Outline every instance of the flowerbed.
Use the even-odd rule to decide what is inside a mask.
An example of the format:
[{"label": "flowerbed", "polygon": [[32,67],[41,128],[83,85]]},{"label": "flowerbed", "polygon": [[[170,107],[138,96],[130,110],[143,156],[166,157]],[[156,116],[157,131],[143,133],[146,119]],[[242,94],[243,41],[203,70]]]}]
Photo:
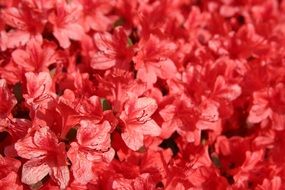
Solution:
[{"label": "flowerbed", "polygon": [[0,66],[0,190],[33,189],[118,189],[122,190],[161,189],[171,190],[202,189],[243,189],[276,190],[285,188],[285,58],[285,1],[272,0],[138,0],[0,0]]}]

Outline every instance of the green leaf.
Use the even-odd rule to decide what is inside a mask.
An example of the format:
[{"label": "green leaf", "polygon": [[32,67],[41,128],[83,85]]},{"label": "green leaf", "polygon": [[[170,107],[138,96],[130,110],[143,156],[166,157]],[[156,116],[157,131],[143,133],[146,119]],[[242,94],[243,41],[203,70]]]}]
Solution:
[{"label": "green leaf", "polygon": [[222,167],[221,166],[221,163],[219,158],[218,157],[218,156],[213,155],[212,154],[211,159],[214,165],[218,168]]},{"label": "green leaf", "polygon": [[108,101],[104,98],[102,98],[100,99],[103,111],[107,110],[111,110],[112,108]]}]

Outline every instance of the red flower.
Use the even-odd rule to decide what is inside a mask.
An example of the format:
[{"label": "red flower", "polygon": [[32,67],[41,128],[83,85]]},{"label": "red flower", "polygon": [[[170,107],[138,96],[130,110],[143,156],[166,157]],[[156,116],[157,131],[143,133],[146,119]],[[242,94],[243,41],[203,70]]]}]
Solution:
[{"label": "red flower", "polygon": [[124,107],[124,111],[121,113],[120,118],[124,123],[122,135],[122,138],[126,144],[129,148],[135,151],[143,146],[143,139],[145,135],[157,136],[160,135],[161,131],[160,127],[157,124],[151,117],[157,108],[157,104],[155,100],[151,98],[144,97],[138,98],[131,97],[131,99],[126,103]]},{"label": "red flower", "polygon": [[264,156],[263,154],[264,154],[263,150],[259,150],[261,151],[256,151],[252,152],[248,151],[246,153],[246,157],[244,162],[238,171],[237,174],[235,174],[234,178],[236,182],[236,186],[243,186],[243,184],[249,181],[252,170],[258,168],[257,165],[262,160]]},{"label": "red flower", "polygon": [[196,129],[196,124],[199,119],[199,112],[198,110],[193,103],[193,101],[189,98],[185,96],[181,96],[180,98],[175,99],[163,108],[159,113],[163,119],[162,130],[162,135],[165,139],[166,138],[170,137],[173,132],[176,131],[180,134],[185,138],[187,142],[195,142],[197,145],[200,141],[200,134],[201,130],[197,128]]},{"label": "red flower", "polygon": [[1,100],[0,107],[0,133],[4,131],[8,132],[12,137],[15,141],[16,140],[22,137],[26,134],[28,127],[30,127],[30,123],[29,121],[25,119],[13,118],[12,114],[11,112],[15,105],[16,105],[17,101],[15,97],[11,92],[7,85],[6,81],[4,79],[0,79],[0,97],[2,101]]},{"label": "red flower", "polygon": [[65,149],[64,143],[59,143],[57,138],[53,132],[47,127],[42,127],[30,132],[27,136],[20,140],[15,144],[15,148],[19,156],[23,158],[28,159],[28,161],[24,163],[22,171],[22,182],[29,185],[33,185],[41,180],[47,175],[49,174],[56,183],[63,189],[67,187],[69,180],[69,170],[67,164]]},{"label": "red flower", "polygon": [[62,48],[68,48],[71,44],[70,39],[79,41],[83,37],[84,33],[83,27],[79,24],[80,15],[81,11],[81,7],[77,5],[78,4],[72,2],[66,3],[66,2],[62,0],[58,0],[56,4],[56,7],[54,12],[50,14],[48,19],[53,25],[53,33]]},{"label": "red flower", "polygon": [[156,36],[151,34],[148,38],[141,40],[138,45],[137,51],[137,55],[133,59],[135,64],[135,68],[138,72],[137,74],[137,78],[145,82],[149,85],[154,84],[157,80],[157,76],[163,79],[167,79],[174,78],[177,72],[177,70],[174,62],[172,61],[171,56],[177,48],[175,44],[164,39],[160,39],[160,38]]},{"label": "red flower", "polygon": [[29,72],[25,74],[27,82],[27,94],[24,94],[24,97],[29,105],[34,106],[45,106],[53,95],[52,91],[52,80],[50,74],[46,72],[41,72],[37,74],[30,72]]},{"label": "red flower", "polygon": [[97,93],[98,93],[98,96],[106,97],[107,100],[111,102],[112,106],[112,109],[115,114],[121,113],[123,109],[124,104],[129,98],[129,96],[140,96],[146,91],[146,87],[145,83],[143,83],[137,80],[134,80],[134,77],[132,73],[122,69],[113,69],[113,70],[106,72],[104,78],[98,76],[98,81],[99,81]]},{"label": "red flower", "polygon": [[272,128],[276,130],[283,130],[285,125],[285,88],[283,84],[279,82],[275,87],[259,90],[261,91],[254,92],[253,96],[254,100],[253,101],[253,105],[251,108],[250,113],[249,111],[248,121],[252,123],[258,123],[264,121],[268,118],[270,118],[272,122]]},{"label": "red flower", "polygon": [[15,97],[11,92],[7,86],[6,80],[2,79],[0,79],[0,96],[1,100],[0,105],[0,120],[9,117],[13,108],[16,104],[17,102]]},{"label": "red flower", "polygon": [[110,14],[115,3],[115,1],[113,0],[108,1],[100,0],[79,0],[79,1],[83,7],[83,9],[82,14],[83,12],[82,24],[84,28],[87,32],[91,29],[96,30],[94,31],[99,31],[103,32],[109,30],[112,26],[115,21],[116,17],[117,16],[112,16],[108,15]]},{"label": "red flower", "polygon": [[148,189],[182,190],[199,189],[255,189],[260,190],[285,189],[285,159],[283,155],[285,134],[285,1],[269,0],[240,1],[226,0],[215,1],[187,0],[46,0],[0,0],[0,189],[14,190],[27,189],[103,189],[139,190]]},{"label": "red flower", "polygon": [[231,84],[226,82],[224,77],[222,76],[218,76],[215,82],[214,87],[212,94],[213,98],[214,99],[218,101],[221,100],[232,101],[236,99],[237,97],[241,95],[241,88],[239,85],[235,84]]},{"label": "red flower", "polygon": [[32,71],[37,72],[44,71],[48,71],[48,66],[58,61],[57,59],[58,57],[55,50],[56,46],[52,43],[47,43],[49,42],[42,44],[41,42],[34,40],[33,40],[27,43],[26,50],[18,49],[14,50],[12,54],[13,61],[20,67],[21,67],[27,72]]},{"label": "red flower", "polygon": [[[102,106],[100,100],[100,98],[96,96],[92,96],[88,98],[88,99],[82,96],[78,97],[75,97],[75,93],[73,91],[66,89],[64,93],[59,99],[56,106],[52,109],[57,109],[60,118],[61,128],[60,127],[61,138],[65,138],[71,128],[77,125],[82,119],[86,120],[86,119],[91,121],[94,123],[99,123],[103,118],[103,113]],[[52,115],[53,114],[57,114],[53,111],[55,110],[50,110]],[[46,117],[45,121],[49,121],[51,120],[47,117]],[[58,125],[54,126],[58,129]]]},{"label": "red flower", "polygon": [[149,173],[146,173],[142,174],[134,179],[130,179],[122,178],[114,179],[113,183],[112,181],[112,186],[111,188],[115,190],[128,189],[128,190],[137,189],[144,189],[153,190],[155,189],[155,185],[153,182]]},{"label": "red flower", "polygon": [[14,28],[8,32],[1,32],[1,38],[4,38],[1,44],[2,49],[19,47],[20,46],[24,45],[30,40],[36,39],[40,41],[42,41],[42,34],[41,34],[43,30],[45,21],[39,18],[42,18],[40,14],[39,13],[35,11],[30,9],[26,6],[24,4],[18,3],[18,7],[10,7],[3,10],[1,16],[3,20],[4,20],[6,24]]},{"label": "red flower", "polygon": [[127,69],[130,67],[130,63],[132,58],[133,52],[132,48],[130,47],[129,40],[126,34],[126,33],[122,27],[117,27],[119,28],[116,28],[113,35],[107,32],[103,33],[95,33],[94,37],[94,41],[98,49],[92,57],[91,66],[93,69],[104,70],[114,67],[115,65],[119,68],[123,68]]},{"label": "red flower", "polygon": [[259,190],[277,190],[281,189],[282,185],[281,178],[278,176],[274,176],[276,177],[272,177],[274,178],[270,180],[268,179],[264,179],[262,185],[258,185],[256,189]]},{"label": "red flower", "polygon": [[77,132],[77,142],[71,143],[71,147],[68,152],[68,156],[72,163],[72,171],[76,181],[81,184],[86,184],[90,181],[96,177],[96,173],[93,172],[92,168],[95,164],[99,164],[104,162],[109,163],[113,158],[115,153],[111,146],[110,132],[111,128],[110,124],[106,121],[101,124],[94,124],[90,121],[86,120],[80,121],[80,127]]},{"label": "red flower", "polygon": [[12,158],[4,157],[1,154],[0,157],[0,187],[1,189],[10,190],[21,190],[23,189],[22,185],[20,185],[17,172],[20,166],[21,165],[19,161]]}]

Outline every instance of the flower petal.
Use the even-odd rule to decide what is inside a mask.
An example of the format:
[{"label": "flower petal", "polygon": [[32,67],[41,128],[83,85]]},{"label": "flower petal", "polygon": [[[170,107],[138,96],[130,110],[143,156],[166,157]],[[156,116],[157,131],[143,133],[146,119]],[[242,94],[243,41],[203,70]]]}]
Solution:
[{"label": "flower petal", "polygon": [[51,170],[51,174],[50,174],[54,181],[56,181],[58,185],[59,185],[61,189],[66,189],[67,186],[69,182],[70,178],[69,174],[69,170],[67,166],[61,166],[59,167],[52,167]]},{"label": "flower petal", "polygon": [[111,126],[108,121],[105,121],[101,124],[94,124],[90,121],[86,120],[84,120],[80,122],[81,126],[78,130],[77,135],[78,143],[83,146],[86,147],[93,149],[100,150],[104,150],[109,148],[111,142],[110,135],[109,131],[110,133]]},{"label": "flower petal", "polygon": [[161,129],[156,122],[152,119],[149,120],[141,126],[140,132],[144,134],[144,135],[159,136],[161,133]]},{"label": "flower petal", "polygon": [[35,132],[34,139],[34,143],[39,147],[43,149],[47,149],[47,150],[55,148],[58,142],[58,140],[55,134],[51,132],[49,128],[47,127],[43,127],[41,128]]},{"label": "flower petal", "polygon": [[129,148],[135,151],[139,150],[143,145],[143,134],[135,131],[136,130],[127,130],[121,134],[123,140]]},{"label": "flower petal", "polygon": [[15,148],[17,152],[18,155],[24,158],[29,159],[36,158],[47,154],[47,151],[39,148],[39,147],[35,145],[32,137],[30,136],[29,136],[20,140],[15,144]]},{"label": "flower petal", "polygon": [[44,178],[50,172],[50,168],[45,161],[44,157],[40,159],[33,159],[28,161],[23,165],[22,174],[22,179],[21,179],[23,183],[30,185],[34,184],[38,182]]}]

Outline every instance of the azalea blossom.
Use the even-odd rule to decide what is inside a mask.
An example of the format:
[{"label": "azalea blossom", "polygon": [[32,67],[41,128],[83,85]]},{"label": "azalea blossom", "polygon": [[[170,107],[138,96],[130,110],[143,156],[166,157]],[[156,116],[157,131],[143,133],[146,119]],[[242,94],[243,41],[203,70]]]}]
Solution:
[{"label": "azalea blossom", "polygon": [[124,105],[124,110],[120,116],[123,122],[122,131],[122,138],[128,147],[133,150],[137,150],[143,146],[143,141],[144,135],[149,135],[156,136],[160,135],[161,131],[160,127],[157,124],[151,117],[157,108],[157,104],[154,99],[145,97],[136,99],[136,98],[129,99],[131,100]]},{"label": "azalea blossom", "polygon": [[111,143],[110,134],[111,127],[109,123],[105,122],[101,124],[94,125],[91,121],[85,120],[80,122],[80,127],[77,132],[77,142],[71,143],[71,147],[68,152],[68,156],[72,163],[72,168],[73,174],[78,182],[81,184],[85,184],[94,179],[97,174],[93,172],[92,167],[96,167],[96,165],[104,162],[108,163],[113,159],[114,155],[114,150],[110,147]]},{"label": "azalea blossom", "polygon": [[254,104],[251,109],[250,112],[248,119],[249,122],[256,123],[261,122],[269,118],[272,120],[272,127],[277,130],[283,130],[284,128],[285,117],[284,108],[285,103],[284,100],[285,89],[283,84],[278,84],[273,88],[265,89],[254,93]]},{"label": "azalea blossom", "polygon": [[57,62],[58,60],[57,61],[58,56],[56,54],[55,48],[56,48],[55,44],[50,43],[46,43],[42,44],[38,41],[33,40],[29,42],[28,42],[26,51],[21,49],[16,49],[12,54],[13,61],[20,67],[24,69],[26,72],[33,71],[37,72],[42,71],[47,71],[49,66],[52,64]]},{"label": "azalea blossom", "polygon": [[65,1],[59,0],[58,2],[57,0],[55,11],[51,14],[50,14],[48,19],[53,25],[53,35],[58,39],[59,43],[62,48],[67,48],[71,45],[70,39],[75,40],[80,40],[83,36],[84,32],[83,27],[77,22],[79,22],[81,7],[77,6],[77,4],[73,3],[72,2],[67,4]]},{"label": "azalea blossom", "polygon": [[175,78],[176,68],[175,64],[171,58],[171,55],[175,52],[176,48],[177,48],[175,44],[163,39],[161,40],[156,35],[151,35],[140,41],[138,45],[138,54],[134,57],[135,67],[138,72],[137,77],[148,84],[153,84],[157,81],[157,77],[164,78],[162,79]]},{"label": "azalea blossom", "polygon": [[25,97],[28,104],[35,107],[39,106],[43,106],[48,103],[48,102],[53,95],[52,88],[52,80],[49,73],[46,72],[36,73],[29,72],[25,74],[27,82],[27,94],[24,94],[24,98]]},{"label": "azalea blossom", "polygon": [[69,175],[69,169],[68,169],[64,143],[60,143],[54,133],[47,127],[41,127],[32,132],[22,139],[21,139],[15,144],[15,148],[19,156],[28,160],[23,166],[22,173],[22,177],[21,181],[26,184],[31,185],[35,184],[41,180],[47,175],[50,175],[52,178],[60,187],[62,189],[66,188],[68,184],[70,176]]},{"label": "azalea blossom", "polygon": [[103,33],[95,33],[94,37],[94,41],[98,49],[92,57],[91,66],[92,68],[102,70],[108,69],[116,65],[120,68],[129,68],[130,63],[132,58],[133,51],[129,44],[128,38],[123,28],[115,28],[115,32],[113,36],[110,34],[106,32],[102,34]]},{"label": "azalea blossom", "polygon": [[2,19],[6,22],[6,24],[14,28],[8,32],[4,31],[6,30],[1,31],[1,38],[4,39],[0,41],[1,43],[2,50],[6,50],[8,48],[13,48],[17,47],[22,46],[29,42],[29,40],[33,40],[35,39],[41,41],[43,40],[41,32],[42,33],[46,20],[39,19],[41,18],[41,14],[40,13],[30,9],[24,5],[21,6],[15,7],[10,7],[2,11],[1,18]]},{"label": "azalea blossom", "polygon": [[236,1],[232,0],[209,1],[193,0],[48,0],[0,0],[0,190],[30,189],[35,190],[89,190],[157,190],[197,190],[238,190],[242,189],[279,190],[285,189],[285,158],[284,154],[285,134],[285,1],[275,0]]}]

